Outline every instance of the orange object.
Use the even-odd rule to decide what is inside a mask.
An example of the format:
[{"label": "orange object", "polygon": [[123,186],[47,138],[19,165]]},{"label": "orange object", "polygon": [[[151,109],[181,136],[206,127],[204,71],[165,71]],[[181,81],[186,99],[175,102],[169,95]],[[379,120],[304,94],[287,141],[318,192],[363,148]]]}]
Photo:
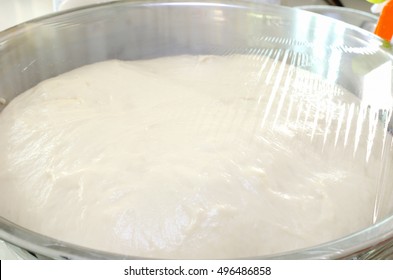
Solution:
[{"label": "orange object", "polygon": [[392,41],[393,31],[393,0],[387,3],[384,7],[381,14],[374,33],[379,36],[388,41]]}]

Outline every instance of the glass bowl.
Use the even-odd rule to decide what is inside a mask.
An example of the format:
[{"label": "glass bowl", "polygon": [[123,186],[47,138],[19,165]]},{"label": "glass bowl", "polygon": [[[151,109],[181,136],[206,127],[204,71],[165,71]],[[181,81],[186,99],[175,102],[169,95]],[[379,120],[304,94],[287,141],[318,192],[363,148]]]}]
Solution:
[{"label": "glass bowl", "polygon": [[[44,80],[81,66],[110,59],[135,60],[185,54],[212,54],[216,55],[257,53],[264,50],[281,61],[286,53],[296,54],[304,62],[299,66],[345,88],[360,98],[364,98],[369,90],[369,74],[382,67],[387,75],[378,75],[378,84],[383,86],[383,91],[375,94],[391,94],[392,81],[391,76],[393,56],[382,40],[370,33],[345,23],[297,9],[269,5],[248,1],[164,1],[121,1],[85,7],[55,14],[24,23],[0,33],[0,111],[16,96]],[[272,255],[252,256],[256,259],[296,259],[389,258],[393,252],[393,216],[386,214],[379,217],[373,226],[339,239],[313,247]],[[131,259],[140,257],[98,251],[71,244],[32,232],[0,217],[0,239],[24,249],[42,258],[69,259]]]}]

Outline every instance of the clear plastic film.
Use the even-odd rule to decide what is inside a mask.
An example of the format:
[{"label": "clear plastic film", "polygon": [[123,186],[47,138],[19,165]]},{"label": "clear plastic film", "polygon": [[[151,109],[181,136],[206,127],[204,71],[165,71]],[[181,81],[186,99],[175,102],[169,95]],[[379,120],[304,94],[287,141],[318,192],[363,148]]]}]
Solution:
[{"label": "clear plastic film", "polygon": [[[15,167],[28,171],[28,164],[39,165],[44,172],[46,185],[30,174],[28,188],[22,189],[17,183],[28,179],[13,180],[7,172],[0,173],[0,179],[14,187],[16,191],[1,185],[2,190],[38,216],[48,217],[52,228],[61,220],[74,229],[71,237],[45,230],[45,223],[36,226],[37,217],[23,220],[19,210],[11,209],[6,197],[1,196],[1,239],[13,235],[12,242],[29,247],[24,241],[29,236],[20,226],[59,240],[46,255],[53,257],[104,257],[234,258],[243,257],[324,258],[386,256],[375,253],[380,243],[388,244],[393,227],[392,142],[390,119],[392,115],[392,57],[389,51],[381,48],[382,42],[371,34],[348,25],[302,11],[254,3],[148,3],[123,2],[93,7],[42,19],[2,34],[0,56],[1,71],[0,96],[5,108],[0,115],[0,129],[10,134],[17,126],[26,128],[13,138],[26,140],[33,135],[42,137],[32,154],[22,141],[12,142],[0,137],[0,144],[9,147],[8,160],[29,154],[22,165],[16,158]],[[23,95],[15,97],[44,80],[85,65],[90,65],[39,85]],[[32,247],[38,252],[44,237],[31,234]],[[103,230],[83,218],[90,215],[94,221],[105,220],[108,226]],[[30,188],[40,195],[36,203],[28,193],[17,193]],[[122,246],[115,246],[105,238],[115,236]],[[67,204],[58,203],[57,197],[67,197]],[[48,202],[56,218],[43,207]],[[121,164],[113,168],[114,157],[119,157]],[[87,231],[84,222],[100,234]],[[87,85],[92,89],[85,93],[80,89]],[[25,113],[23,117],[16,116],[18,109]],[[44,158],[54,152],[56,159]],[[49,115],[45,122],[34,122]],[[90,248],[85,249],[69,244],[62,241]],[[68,110],[57,106],[64,103]]]},{"label": "clear plastic film", "polygon": [[[110,0],[53,0],[53,6],[56,11],[69,9],[88,5],[96,4],[100,3],[111,2]],[[274,4],[280,4],[280,0],[260,0],[259,2],[261,3]]]}]

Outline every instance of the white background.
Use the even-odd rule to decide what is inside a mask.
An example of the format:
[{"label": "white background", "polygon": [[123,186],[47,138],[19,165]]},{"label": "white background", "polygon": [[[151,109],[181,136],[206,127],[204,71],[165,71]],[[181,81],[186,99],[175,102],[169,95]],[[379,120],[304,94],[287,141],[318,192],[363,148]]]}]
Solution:
[{"label": "white background", "polygon": [[[226,279],[230,280],[239,279],[260,279],[282,279],[289,280],[293,279],[312,280],[354,279],[359,280],[366,279],[391,280],[393,273],[393,263],[389,261],[280,261],[263,260],[257,261],[220,261],[215,261],[3,261],[1,269],[1,280],[7,280],[38,279],[42,280],[79,279],[92,279],[97,280],[136,279],[177,279],[181,280],[186,279]],[[124,275],[124,269],[129,267],[136,268],[146,267],[153,268],[177,268],[181,265],[186,270],[190,268],[207,268],[210,274],[206,276],[128,276]],[[248,276],[232,275],[221,275],[211,271],[216,271],[223,266],[228,267],[265,267],[269,266],[271,269],[271,275]]]}]

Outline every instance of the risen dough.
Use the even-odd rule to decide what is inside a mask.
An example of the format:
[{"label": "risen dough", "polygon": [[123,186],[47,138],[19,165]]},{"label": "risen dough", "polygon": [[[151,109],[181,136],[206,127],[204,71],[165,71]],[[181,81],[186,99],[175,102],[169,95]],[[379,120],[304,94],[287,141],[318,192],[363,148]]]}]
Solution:
[{"label": "risen dough", "polygon": [[44,82],[14,99],[0,115],[0,214],[10,220],[37,232],[62,240],[101,250],[145,257],[184,258],[229,258],[262,255],[306,247],[341,237],[371,224],[382,158],[389,152],[391,141],[378,121],[370,124],[369,117],[358,117],[363,110],[355,97],[307,72],[267,58],[237,55],[224,57],[208,56],[183,56],[131,62],[109,61],[83,67]]}]

